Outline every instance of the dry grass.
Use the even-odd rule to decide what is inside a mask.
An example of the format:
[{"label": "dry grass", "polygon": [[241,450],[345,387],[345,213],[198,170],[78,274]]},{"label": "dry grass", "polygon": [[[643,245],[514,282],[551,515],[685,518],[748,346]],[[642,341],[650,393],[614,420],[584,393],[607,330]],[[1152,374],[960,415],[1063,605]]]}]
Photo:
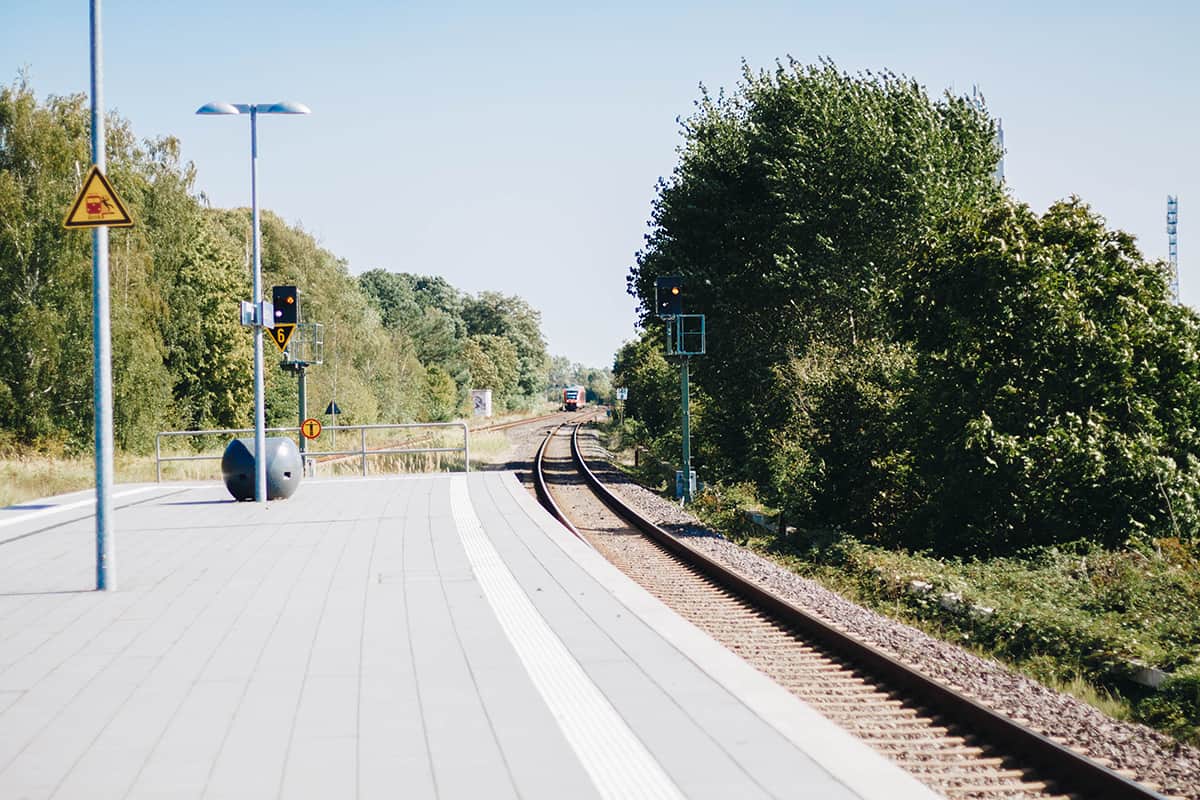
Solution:
[{"label": "dry grass", "polygon": [[[92,457],[69,458],[33,454],[0,456],[0,508],[36,499],[92,488],[95,481],[95,463]],[[462,453],[440,453],[376,455],[368,456],[368,472],[373,475],[454,471],[462,469]],[[225,444],[218,443],[201,453],[184,449],[163,456],[207,455],[212,457],[201,461],[168,461],[163,463],[163,480],[221,480],[220,459]],[[456,429],[443,429],[430,436],[426,430],[398,439],[368,438],[367,448],[443,447],[456,448],[461,446],[461,433]],[[155,457],[117,453],[113,461],[116,483],[139,483],[156,481]],[[489,462],[508,447],[504,432],[474,432],[470,439],[472,464]],[[362,466],[359,457],[348,456],[319,463],[317,474],[323,477],[361,475]],[[336,446],[346,450],[358,448],[360,436],[343,433],[340,442],[324,435],[320,441],[329,450]],[[320,446],[311,446],[309,451],[320,451]]]},{"label": "dry grass", "polygon": [[90,487],[94,481],[94,461],[78,459],[57,459],[39,456],[0,459],[0,507],[16,504],[33,499],[65,493]]},{"label": "dry grass", "polygon": [[472,465],[494,463],[499,456],[509,450],[509,443],[506,434],[502,431],[472,432],[470,443]]},{"label": "dry grass", "polygon": [[[34,499],[47,497],[92,488],[95,484],[95,461],[92,457],[69,458],[38,455],[0,457],[0,508]],[[119,453],[114,456],[114,475],[116,483],[136,483],[156,481],[155,461],[153,456],[139,456]],[[220,478],[219,460],[199,462],[164,463],[163,480],[200,480]]]}]

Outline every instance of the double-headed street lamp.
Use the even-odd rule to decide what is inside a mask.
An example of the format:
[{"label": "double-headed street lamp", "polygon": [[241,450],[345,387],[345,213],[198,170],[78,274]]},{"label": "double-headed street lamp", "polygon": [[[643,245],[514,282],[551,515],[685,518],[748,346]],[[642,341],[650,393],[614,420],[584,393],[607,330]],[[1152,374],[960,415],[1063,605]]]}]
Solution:
[{"label": "double-headed street lamp", "polygon": [[200,107],[196,113],[203,115],[230,115],[249,114],[251,125],[251,179],[253,246],[252,294],[253,311],[255,435],[255,500],[264,504],[267,500],[265,449],[265,406],[263,372],[263,345],[262,334],[265,321],[263,311],[261,277],[259,216],[256,191],[257,175],[257,143],[256,122],[258,114],[310,114],[310,109],[302,104],[289,102],[262,104],[233,104],[221,102],[213,102]]}]

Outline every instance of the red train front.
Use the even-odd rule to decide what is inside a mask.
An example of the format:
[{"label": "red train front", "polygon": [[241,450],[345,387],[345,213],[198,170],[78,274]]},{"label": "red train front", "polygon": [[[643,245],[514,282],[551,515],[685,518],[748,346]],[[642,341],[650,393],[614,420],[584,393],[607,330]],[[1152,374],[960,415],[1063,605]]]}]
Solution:
[{"label": "red train front", "polygon": [[564,411],[575,411],[583,408],[586,404],[586,388],[578,385],[564,388],[562,407]]}]

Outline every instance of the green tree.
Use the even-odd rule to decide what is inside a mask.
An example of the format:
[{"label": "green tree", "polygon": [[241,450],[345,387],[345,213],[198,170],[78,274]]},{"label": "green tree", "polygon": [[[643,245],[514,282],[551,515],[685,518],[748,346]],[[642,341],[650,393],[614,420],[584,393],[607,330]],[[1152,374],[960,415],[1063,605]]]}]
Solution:
[{"label": "green tree", "polygon": [[1023,205],[1009,203],[959,222],[915,264],[896,310],[902,332],[916,344],[921,380],[913,412],[923,423],[913,436],[921,441],[919,468],[928,476],[929,500],[910,522],[910,533],[954,530],[993,549],[1084,537],[1112,545],[1150,536],[1196,536],[1200,476],[1200,318],[1170,300],[1163,264],[1145,261],[1127,234],[1107,229],[1103,220],[1077,199],[1055,204],[1040,218]]},{"label": "green tree", "polygon": [[411,276],[407,276],[380,269],[373,269],[358,275],[359,286],[379,311],[384,326],[396,330],[410,329],[423,313],[422,307],[418,304]]},{"label": "green tree", "polygon": [[431,421],[445,421],[453,418],[457,413],[461,404],[459,400],[454,380],[439,366],[429,366],[426,371],[425,417]]},{"label": "green tree", "polygon": [[[347,263],[319,245],[310,234],[297,227],[289,226],[272,213],[263,214],[263,263],[265,284],[295,284],[299,288],[301,321],[323,324],[325,333],[325,364],[308,369],[308,388],[310,397],[336,399],[347,414],[343,421],[356,423],[399,422],[421,417],[425,407],[426,385],[424,366],[420,362],[414,336],[400,327],[385,326],[377,298],[368,287],[388,286],[376,276],[365,283],[350,275]],[[275,369],[271,371],[271,382],[287,387],[268,396],[273,417],[290,426],[297,417],[297,392],[293,376]],[[403,297],[402,287],[394,296]]]},{"label": "green tree", "polygon": [[580,365],[572,363],[568,358],[561,356],[554,356],[549,361],[547,375],[548,389],[555,395],[560,394],[563,387],[577,383],[577,374],[580,369]]},{"label": "green tree", "polygon": [[992,176],[999,155],[992,120],[966,99],[947,96],[935,102],[912,80],[887,73],[850,76],[827,62],[812,67],[790,62],[769,73],[747,70],[735,94],[702,95],[696,113],[684,123],[680,162],[669,179],[660,184],[646,244],[629,276],[629,291],[642,301],[643,321],[653,316],[653,285],[659,275],[684,276],[684,312],[707,314],[708,354],[692,362],[694,381],[719,404],[709,407],[708,426],[695,428],[728,476],[769,482],[770,439],[783,420],[783,409],[771,400],[779,369],[817,340],[841,345],[890,335],[888,309],[900,274],[922,248],[947,213],[993,201],[1001,193]]},{"label": "green tree", "polygon": [[62,230],[61,220],[78,188],[77,180],[90,162],[87,138],[89,116],[84,96],[53,97],[40,106],[24,76],[0,91],[0,282],[5,288],[0,294],[0,414],[5,426],[23,441],[46,441],[67,439],[86,447],[91,425],[91,281],[90,236]]},{"label": "green tree", "polygon": [[233,299],[250,297],[250,286],[239,243],[208,214],[198,221],[194,236],[182,249],[178,271],[168,278],[172,287],[167,293],[169,312],[159,323],[162,337],[167,344],[166,363],[174,378],[174,395],[179,417],[177,424],[186,429],[244,427],[252,424],[252,341],[248,330],[242,327],[233,311]]},{"label": "green tree", "polygon": [[646,330],[636,340],[624,343],[615,356],[612,381],[628,389],[629,395],[625,405],[626,414],[641,421],[653,438],[668,435],[677,429],[680,409],[678,371],[665,359],[662,331]]},{"label": "green tree", "polygon": [[806,524],[835,526],[882,543],[980,555],[1017,550],[1032,545],[1087,539],[1112,547],[1167,536],[1195,539],[1200,521],[1200,445],[1196,434],[1200,402],[1200,318],[1169,300],[1163,266],[1144,261],[1128,235],[1110,229],[1081,202],[1056,203],[1041,218],[1015,202],[950,219],[922,257],[912,263],[890,308],[899,338],[847,347],[812,347],[785,370],[773,400],[786,410],[786,422],[775,436],[774,486],[791,519]]},{"label": "green tree", "polygon": [[465,299],[463,310],[463,317],[470,335],[488,335],[504,337],[514,346],[519,360],[518,392],[527,397],[539,396],[547,386],[548,356],[540,327],[540,314],[521,298],[493,292],[482,292],[478,297]]},{"label": "green tree", "polygon": [[613,393],[612,374],[609,369],[588,369],[585,374],[584,384],[592,401],[607,404],[613,402]]},{"label": "green tree", "polygon": [[[121,448],[146,451],[161,428],[244,427],[252,418],[251,333],[239,324],[236,301],[249,298],[251,235],[248,209],[210,210],[193,194],[194,166],[181,160],[179,142],[171,136],[139,142],[128,122],[112,114],[107,121],[108,174],[137,224],[111,233],[110,264],[115,439]],[[91,248],[87,234],[63,230],[61,222],[88,164],[90,114],[82,94],[37,101],[24,76],[0,91],[0,283],[0,438],[50,449],[89,449],[93,422]],[[442,278],[374,270],[357,279],[350,276],[346,262],[318,245],[310,234],[267,211],[261,218],[263,285],[294,284],[301,289],[301,322],[324,325],[325,362],[308,370],[308,393],[321,407],[335,398],[345,412],[341,422],[401,421],[455,415],[465,397],[469,374],[463,352],[469,329],[463,317],[468,299]],[[494,324],[497,332],[477,330],[477,349],[487,354],[502,389],[512,394],[536,361],[541,338],[536,313],[518,299],[495,295],[472,301],[476,322]],[[266,344],[267,422],[292,427],[298,418],[295,376],[278,369],[277,350]]]},{"label": "green tree", "polygon": [[785,421],[772,438],[769,455],[774,496],[789,524],[845,530],[865,539],[889,544],[897,542],[903,523],[912,520],[929,495],[928,477],[914,464],[924,443],[912,437],[922,428],[915,423],[913,394],[920,391],[922,382],[913,348],[900,344],[870,340],[853,347],[819,343],[780,370],[772,399],[784,412]]},{"label": "green tree", "polygon": [[385,326],[401,332],[410,340],[421,363],[425,365],[437,365],[453,379],[460,402],[465,399],[470,373],[462,351],[468,331],[463,318],[464,296],[440,276],[425,276],[408,273],[392,273],[381,270],[370,270],[359,277],[359,285],[381,317]]},{"label": "green tree", "polygon": [[500,407],[507,407],[509,402],[517,397],[519,392],[520,362],[516,347],[509,339],[501,336],[483,334],[469,336],[464,345],[464,356],[469,366],[471,377],[471,388],[492,390],[494,403]]}]

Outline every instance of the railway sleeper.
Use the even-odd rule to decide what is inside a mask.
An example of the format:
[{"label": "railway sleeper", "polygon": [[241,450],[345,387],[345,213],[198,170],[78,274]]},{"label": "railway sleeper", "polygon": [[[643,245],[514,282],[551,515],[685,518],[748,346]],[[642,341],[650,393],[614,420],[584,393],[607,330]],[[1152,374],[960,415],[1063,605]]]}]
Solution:
[{"label": "railway sleeper", "polygon": [[860,673],[848,673],[843,669],[829,664],[817,663],[806,665],[788,665],[777,672],[783,679],[808,680],[815,676],[838,675],[846,684],[853,684],[870,685],[878,689],[878,684],[869,680],[867,676]]},{"label": "railway sleeper", "polygon": [[838,724],[861,738],[872,739],[887,739],[902,742],[905,738],[918,739],[937,739],[963,745],[967,741],[959,736],[951,733],[949,729],[941,726],[921,726],[905,723],[896,724],[889,721],[883,721],[851,718],[843,720],[836,720]]},{"label": "railway sleeper", "polygon": [[935,787],[954,798],[1001,798],[1005,797],[1018,798],[1030,798],[1035,796],[1038,800],[1042,800],[1047,787],[1030,784],[1028,788],[1009,785],[963,784],[946,783]]},{"label": "railway sleeper", "polygon": [[916,709],[908,706],[902,701],[879,696],[867,695],[857,696],[831,695],[827,693],[820,693],[800,696],[812,705],[824,708],[846,708],[853,711],[859,710],[863,713],[875,713],[887,708],[889,716],[917,716],[920,712]]},{"label": "railway sleeper", "polygon": [[962,756],[949,755],[935,751],[915,752],[901,752],[887,752],[888,756],[900,764],[906,767],[938,769],[962,769],[968,771],[990,769],[1000,769],[1007,760],[999,757],[972,758],[969,762],[964,762]]},{"label": "railway sleeper", "polygon": [[[981,747],[968,745],[947,745],[941,740],[917,741],[905,740],[896,744],[896,748],[903,748],[917,756],[924,754],[961,758],[971,758],[973,762],[994,759],[1001,763],[1012,760],[1004,756],[988,756],[989,751]],[[872,741],[872,745],[878,748],[882,745],[877,741]]]},{"label": "railway sleeper", "polygon": [[805,699],[812,698],[818,701],[823,700],[831,702],[842,700],[851,700],[882,705],[903,705],[906,701],[879,692],[868,686],[856,686],[852,685],[833,687],[809,686],[798,687],[794,693]]},{"label": "railway sleeper", "polygon": [[998,769],[985,766],[974,768],[974,764],[968,765],[949,765],[940,767],[931,763],[919,763],[897,762],[902,764],[906,770],[914,774],[935,776],[942,773],[949,778],[961,777],[975,781],[984,786],[995,786],[1011,790],[1017,788],[1027,791],[1031,790],[1044,791],[1048,788],[1048,783],[1030,775],[1027,771],[1015,769]]}]

